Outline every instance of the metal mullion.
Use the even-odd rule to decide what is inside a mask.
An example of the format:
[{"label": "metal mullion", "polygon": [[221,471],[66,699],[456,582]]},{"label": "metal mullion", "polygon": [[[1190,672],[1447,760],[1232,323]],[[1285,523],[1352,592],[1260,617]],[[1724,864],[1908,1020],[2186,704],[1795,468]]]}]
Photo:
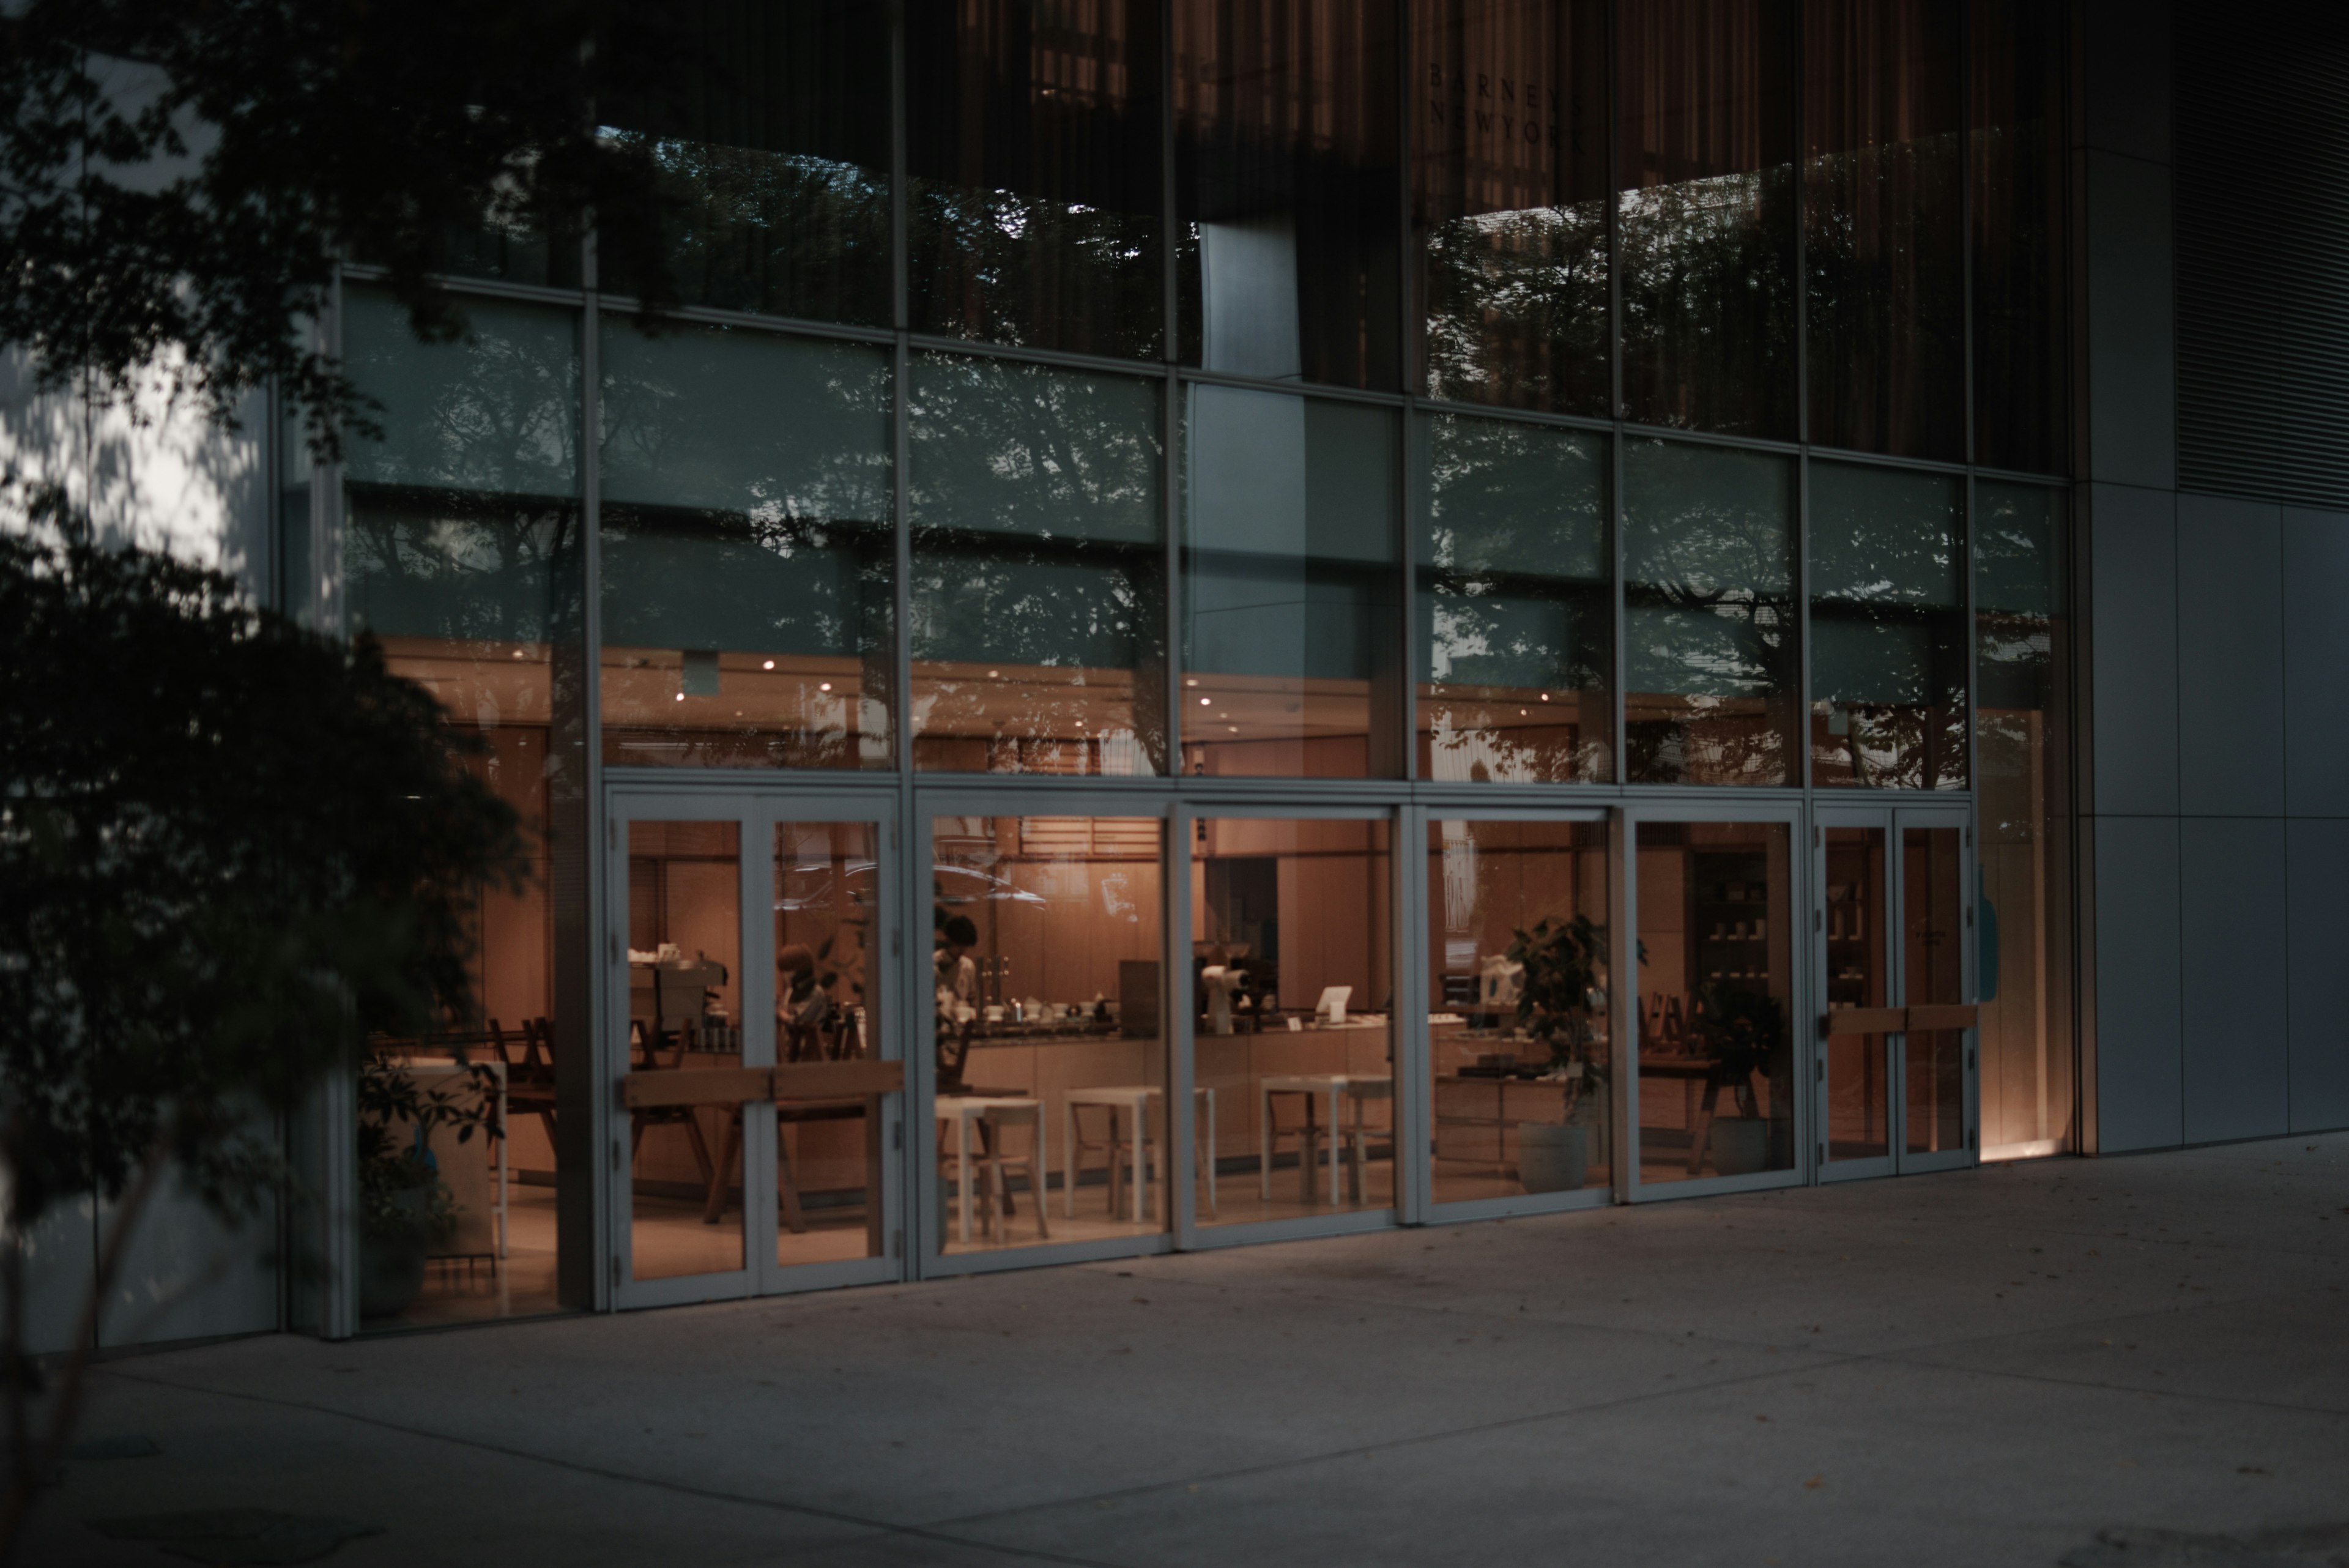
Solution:
[{"label": "metal mullion", "polygon": [[[896,336],[893,328],[703,306],[677,305],[662,311],[664,323],[706,326],[779,336],[802,336],[887,347]],[[635,309],[635,303],[629,296],[614,294],[598,294],[607,309],[614,314]]]},{"label": "metal mullion", "polygon": [[1175,107],[1173,7],[1160,7],[1160,99],[1162,251],[1161,302],[1163,328],[1160,380],[1162,394],[1162,587],[1159,616],[1164,687],[1164,775],[1171,782],[1182,774],[1182,700],[1184,670],[1182,550],[1183,499],[1186,492],[1183,391],[1179,377],[1178,171],[1174,152]]},{"label": "metal mullion", "polygon": [[[1172,1244],[1177,1250],[1193,1250],[1201,1244],[1196,1201],[1197,1182],[1203,1173],[1196,1168],[1195,1020],[1190,993],[1188,963],[1163,963],[1162,1017],[1165,1021],[1167,1145],[1162,1163],[1168,1174],[1167,1218]],[[1163,864],[1165,869],[1162,900],[1165,927],[1161,950],[1169,960],[1188,950],[1192,915],[1190,904],[1191,857],[1194,815],[1179,801],[1169,813]],[[1212,1189],[1218,1179],[1217,1150],[1209,1147],[1204,1176]]]},{"label": "metal mullion", "polygon": [[[1796,456],[1806,450],[1806,442],[1673,426],[1654,425],[1629,420],[1619,421],[1618,428],[1629,438],[1651,437],[1682,442]],[[1940,464],[1945,471],[1961,465]]]},{"label": "metal mullion", "polygon": [[[587,288],[561,288],[508,282],[469,275],[429,274],[426,277],[430,286],[447,293],[560,306],[575,309],[583,304]],[[367,264],[345,262],[339,270],[352,281],[366,283],[388,283],[392,279],[389,269]]]},{"label": "metal mullion", "polygon": [[910,320],[907,193],[908,161],[904,18],[901,12],[891,23],[891,219],[893,360],[892,431],[894,541],[892,718],[895,771],[901,782],[910,782],[913,771],[911,596],[912,566],[909,479]]},{"label": "metal mullion", "polygon": [[[584,290],[578,318],[580,325],[580,484],[582,543],[579,697],[585,799],[581,808],[590,844],[616,837],[604,784],[600,685],[602,633],[600,302],[593,289]],[[590,1033],[587,1051],[574,1054],[595,1077],[594,1109],[586,1147],[599,1153],[615,1137],[609,1095],[601,1086],[625,1069],[625,1052],[617,1064],[609,1060],[612,1013],[605,986],[589,983],[585,1012]],[[613,965],[598,936],[607,922],[616,898],[607,856],[591,853],[586,867],[588,953],[585,971],[591,976],[609,966],[625,978],[625,964]],[[591,1262],[596,1310],[611,1310],[616,1303],[615,1263],[628,1254],[611,1251],[612,1228],[592,1225],[585,1230],[602,1243]],[[615,1214],[632,1210],[633,1171],[626,1192],[617,1190],[605,1160],[593,1158],[594,1190]],[[591,285],[599,279],[593,230],[581,239],[583,278]],[[626,888],[624,860],[618,888]]]},{"label": "metal mullion", "polygon": [[1620,53],[1620,0],[1609,0],[1605,33],[1607,81],[1606,112],[1608,173],[1607,233],[1609,294],[1609,479],[1608,505],[1612,606],[1610,689],[1611,752],[1609,779],[1619,785],[1629,783],[1624,556],[1623,452],[1625,439],[1624,363],[1620,224],[1622,175]]},{"label": "metal mullion", "polygon": [[1401,808],[1393,818],[1395,847],[1392,880],[1394,889],[1394,1004],[1390,1038],[1394,1083],[1392,1107],[1395,1208],[1401,1224],[1424,1224],[1433,1215],[1433,1077],[1426,959],[1431,950],[1426,869],[1428,819],[1426,808],[1414,805]]},{"label": "metal mullion", "polygon": [[1282,393],[1399,410],[1408,407],[1413,400],[1404,394],[1295,379],[1270,379],[1192,367],[1182,367],[1179,375],[1185,383],[1221,386],[1239,389]]},{"label": "metal mullion", "polygon": [[[1404,400],[1413,411],[1427,415],[1444,414],[1569,430],[1606,435],[1619,430],[1621,421],[1606,418],[1521,408],[1466,402],[1412,392]],[[1285,387],[1291,383],[1270,383]]]}]

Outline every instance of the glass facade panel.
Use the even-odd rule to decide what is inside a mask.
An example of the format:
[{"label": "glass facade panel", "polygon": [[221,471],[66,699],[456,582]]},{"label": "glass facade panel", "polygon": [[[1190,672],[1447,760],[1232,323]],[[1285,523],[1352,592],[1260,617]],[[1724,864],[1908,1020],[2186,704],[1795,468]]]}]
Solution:
[{"label": "glass facade panel", "polygon": [[1608,994],[1609,985],[1608,828],[1604,823],[1431,819],[1427,827],[1433,1199],[1439,1203],[1609,1186],[1613,1065]]},{"label": "glass facade panel", "polygon": [[1978,913],[1982,1138],[1985,1158],[2059,1152],[2075,1147],[2075,1054],[2072,1021],[2071,846],[2067,684],[2069,680],[2065,495],[2057,488],[1982,482],[1975,490],[1975,525],[1979,881]]},{"label": "glass facade panel", "polygon": [[1960,480],[1943,475],[1822,462],[1811,466],[1810,524],[1811,753],[1815,784],[1962,790],[1967,781],[1966,719],[1968,641],[1964,622]]},{"label": "glass facade panel", "polygon": [[1610,400],[1609,326],[1607,6],[1590,0],[1438,0],[1414,8],[1412,68],[1413,222],[1425,348],[1424,390],[1432,397],[1604,418]]},{"label": "glass facade panel", "polygon": [[1794,167],[1798,9],[1788,0],[1624,0],[1619,8],[1619,223],[1623,416],[1639,422],[1777,439],[1794,439],[1797,426],[1796,189]]},{"label": "glass facade panel", "polygon": [[1724,448],[1643,440],[1628,442],[1624,454],[1623,555],[1626,776],[1632,783],[1794,784],[1797,686],[1794,584],[1793,469],[1788,459]]},{"label": "glass facade panel", "polygon": [[1226,373],[1384,389],[1402,388],[1401,197],[1398,5],[1388,0],[1171,0],[1173,16],[1179,316],[1183,362]]},{"label": "glass facade panel", "polygon": [[1645,1184],[1789,1170],[1795,1166],[1792,970],[1796,940],[1791,920],[1790,830],[1785,824],[1642,823],[1637,829],[1637,901],[1640,967],[1639,1009],[1639,1180]]},{"label": "glass facade panel", "polygon": [[419,345],[388,294],[347,287],[342,327],[347,364],[360,390],[378,400],[383,440],[350,440],[344,469],[343,587],[351,627],[378,638],[391,669],[431,691],[452,728],[475,733],[487,749],[470,762],[518,813],[530,856],[529,877],[521,888],[480,890],[474,975],[479,1013],[399,1054],[403,1072],[444,1071],[450,1062],[495,1063],[506,1080],[506,1138],[469,1138],[450,1149],[448,1179],[465,1172],[472,1217],[450,1246],[477,1249],[489,1191],[500,1192],[501,1268],[434,1267],[422,1294],[390,1314],[406,1323],[551,1311],[558,1304],[555,1180],[563,1161],[554,1135],[556,1074],[586,1071],[585,1040],[558,1036],[553,1023],[556,923],[549,843],[554,822],[578,808],[574,782],[582,774],[584,557],[578,491],[581,419],[575,319],[570,312],[469,300],[470,337],[455,343]]},{"label": "glass facade panel", "polygon": [[1166,1050],[1163,928],[1164,823],[1156,817],[946,816],[933,819],[933,916],[939,1250],[949,1254],[1154,1233],[1167,1228]]},{"label": "glass facade panel", "polygon": [[[1823,829],[1826,887],[1823,935],[1826,1014],[1890,1007],[1892,952],[1889,945],[1886,910],[1889,866],[1885,830],[1879,827],[1829,826]],[[1836,1031],[1822,1038],[1826,1087],[1825,1156],[1830,1162],[1884,1158],[1889,1154],[1888,1034],[1883,1033]]]},{"label": "glass facade panel", "polygon": [[[732,821],[634,821],[627,826],[628,1072],[635,1073],[720,1069],[743,1066],[740,826]],[[630,1273],[639,1281],[737,1271],[746,1267],[744,1209],[735,1199],[744,1185],[742,1106],[673,1106],[630,1110]]]},{"label": "glass facade panel", "polygon": [[[678,74],[685,87],[656,102],[615,104],[613,137],[647,142],[674,209],[659,241],[665,247],[680,303],[885,327],[890,324],[890,49],[888,8],[861,0],[797,0],[787,5],[748,0],[699,0],[667,10],[677,48],[689,67]],[[600,249],[603,286],[626,294],[638,286],[626,265],[626,245],[607,240]]]},{"label": "glass facade panel", "polygon": [[874,769],[890,765],[895,555],[888,356],[871,347],[720,328],[680,328],[654,338],[620,326],[603,334],[602,701],[605,761],[631,764]]},{"label": "glass facade panel", "polygon": [[1897,455],[1962,461],[1965,452],[1961,127],[1962,7],[1940,0],[1806,0],[1804,17],[1809,438],[1813,442]]},{"label": "glass facade panel", "polygon": [[2069,22],[2065,11],[2024,0],[1974,0],[1970,9],[1971,236],[1975,461],[1989,466],[2057,474],[2067,469],[2065,347],[2066,333],[2064,36]]},{"label": "glass facade panel", "polygon": [[1182,739],[1185,773],[1360,778],[1399,774],[1400,618],[1397,414],[1386,409],[1207,385],[1186,388]]},{"label": "glass facade panel", "polygon": [[1156,0],[1101,0],[1079,6],[1048,0],[910,0],[904,8],[907,106],[909,322],[914,331],[1096,354],[1158,358],[1164,341],[1161,11]]},{"label": "glass facade panel", "polygon": [[1426,659],[1417,689],[1418,776],[1443,782],[1609,782],[1613,772],[1612,719],[1613,606],[1607,443],[1603,437],[1546,426],[1435,414],[1420,424],[1426,488],[1415,530],[1417,633]]},{"label": "glass facade panel", "polygon": [[[1910,1007],[1962,1003],[1965,1000],[1963,909],[1967,896],[1960,827],[1906,827],[1902,832],[1904,1004]],[[1910,1154],[1943,1153],[1965,1148],[1965,1031],[1909,1029],[1904,1035],[1905,1150]]]},{"label": "glass facade panel", "polygon": [[1204,1227],[1393,1206],[1396,1188],[1392,1000],[1393,888],[1387,821],[1205,818],[1196,824],[1191,863],[1193,1078],[1213,1130],[1206,1144],[1215,1176],[1196,1215]]},{"label": "glass facade panel", "polygon": [[[872,823],[787,821],[775,825],[772,846],[774,1062],[781,1064],[869,1060],[881,1054],[880,931],[877,928],[880,834]],[[880,1256],[885,1245],[882,1130],[872,1099],[777,1104],[777,1262],[789,1265]]]},{"label": "glass facade panel", "polygon": [[910,418],[912,703],[916,767],[1004,773],[1140,775],[1166,772],[1164,428],[1161,383],[956,356],[923,355],[913,360]]}]

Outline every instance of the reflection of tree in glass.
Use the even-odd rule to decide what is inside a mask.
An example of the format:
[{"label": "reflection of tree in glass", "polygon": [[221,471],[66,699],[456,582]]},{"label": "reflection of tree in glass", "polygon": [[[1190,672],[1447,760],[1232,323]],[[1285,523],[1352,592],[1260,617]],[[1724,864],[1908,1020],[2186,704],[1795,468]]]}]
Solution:
[{"label": "reflection of tree in glass", "polygon": [[926,329],[974,339],[1141,358],[1157,357],[1162,344],[1161,224],[1157,216],[916,179],[911,192],[908,243],[916,254],[914,317]]},{"label": "reflection of tree in glass", "polygon": [[[552,331],[492,332],[477,324],[476,335],[453,350],[419,349],[410,343],[355,354],[354,374],[363,388],[383,389],[386,441],[351,442],[345,556],[352,603],[359,620],[380,635],[545,641],[554,618],[575,597],[580,521],[574,495],[577,462],[576,362],[567,325]],[[434,370],[446,370],[413,402],[390,389],[415,387]]]},{"label": "reflection of tree in glass", "polygon": [[1010,735],[1071,736],[1087,711],[1081,690],[1114,671],[1115,685],[1135,689],[1134,711],[1121,716],[1154,758],[1163,756],[1164,727],[1140,676],[1161,668],[1163,450],[1157,394],[1152,384],[936,355],[921,361],[910,406],[915,561],[911,609],[914,658],[937,667],[919,673],[932,691],[952,695],[968,684],[951,667],[982,661],[1058,672],[1061,680],[991,691],[984,697],[994,731]]},{"label": "reflection of tree in glass", "polygon": [[[615,141],[647,143],[673,204],[667,225],[670,262],[681,302],[697,305],[874,324],[887,322],[889,194],[886,174],[833,159],[679,139],[657,139],[614,131]],[[626,290],[626,277],[611,280]]]},{"label": "reflection of tree in glass", "polygon": [[1422,261],[1426,317],[1427,391],[1432,396],[1540,410],[1604,416],[1608,393],[1608,288],[1606,212],[1595,202],[1572,206],[1486,213],[1435,223],[1423,237]]},{"label": "reflection of tree in glass", "polygon": [[1625,416],[1648,423],[1762,436],[1792,437],[1795,412],[1794,231],[1795,192],[1791,169],[1783,166],[1625,191],[1619,196]]}]

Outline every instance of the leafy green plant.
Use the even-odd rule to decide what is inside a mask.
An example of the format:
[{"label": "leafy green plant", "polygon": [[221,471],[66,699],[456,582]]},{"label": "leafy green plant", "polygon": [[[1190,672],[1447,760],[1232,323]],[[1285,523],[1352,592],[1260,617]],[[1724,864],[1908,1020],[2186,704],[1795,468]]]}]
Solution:
[{"label": "leafy green plant", "polygon": [[1530,1037],[1545,1044],[1557,1069],[1580,1065],[1584,1081],[1595,1093],[1605,1075],[1593,1052],[1595,1012],[1604,1005],[1603,977],[1608,953],[1606,930],[1585,915],[1554,922],[1546,917],[1530,929],[1514,929],[1506,959],[1523,966],[1523,981],[1516,1002],[1516,1022]]},{"label": "leafy green plant", "polygon": [[1785,1044],[1786,1025],[1784,1009],[1775,997],[1746,986],[1714,980],[1698,986],[1694,996],[1693,1032],[1716,1063],[1718,1082],[1747,1094],[1753,1074],[1765,1071]]},{"label": "leafy green plant", "polygon": [[369,1054],[357,1079],[360,1230],[368,1240],[393,1246],[445,1242],[453,1233],[458,1215],[450,1192],[426,1152],[435,1131],[450,1127],[461,1145],[478,1130],[495,1137],[495,1077],[485,1065],[467,1064],[460,1084],[427,1085],[379,1054]]}]

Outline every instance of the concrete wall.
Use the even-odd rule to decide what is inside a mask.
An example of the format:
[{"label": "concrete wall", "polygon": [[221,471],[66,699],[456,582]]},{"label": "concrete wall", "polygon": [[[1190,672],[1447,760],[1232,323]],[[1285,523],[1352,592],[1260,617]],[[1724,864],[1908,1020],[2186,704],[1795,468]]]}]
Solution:
[{"label": "concrete wall", "polygon": [[2349,1018],[2327,982],[2349,940],[2349,517],[2178,490],[2168,6],[2089,0],[2085,8],[2082,110],[2075,166],[2082,199],[2081,486],[2084,644],[2084,950],[2098,1148],[2115,1152],[2349,1126]]}]

